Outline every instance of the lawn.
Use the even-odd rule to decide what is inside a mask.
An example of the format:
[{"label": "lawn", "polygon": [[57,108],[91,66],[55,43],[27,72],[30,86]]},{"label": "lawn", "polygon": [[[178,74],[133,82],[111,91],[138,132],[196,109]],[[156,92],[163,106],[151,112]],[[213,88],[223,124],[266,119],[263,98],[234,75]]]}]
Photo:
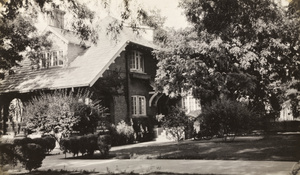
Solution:
[{"label": "lawn", "polygon": [[110,151],[110,156],[121,159],[135,159],[139,158],[146,159],[193,159],[216,160],[244,160],[279,161],[300,161],[300,135],[273,135],[265,137],[260,136],[244,137],[238,137],[232,142],[225,142],[220,139],[214,139],[206,141],[198,141],[190,140],[179,142],[180,143],[174,142],[162,143],[158,145],[152,146],[137,147],[128,149],[124,149],[116,151]]}]

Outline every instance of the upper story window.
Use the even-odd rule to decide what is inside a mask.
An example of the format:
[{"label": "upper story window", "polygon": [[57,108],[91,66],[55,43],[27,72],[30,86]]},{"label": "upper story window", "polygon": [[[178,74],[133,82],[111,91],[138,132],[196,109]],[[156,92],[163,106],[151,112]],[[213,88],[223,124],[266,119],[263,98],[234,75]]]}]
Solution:
[{"label": "upper story window", "polygon": [[39,64],[41,68],[47,68],[51,67],[62,66],[63,64],[63,51],[48,51],[50,52],[45,52],[41,54],[41,58]]},{"label": "upper story window", "polygon": [[133,96],[131,97],[132,107],[132,114],[133,116],[146,115],[146,101],[144,96]]},{"label": "upper story window", "polygon": [[130,61],[130,70],[133,71],[140,72],[144,72],[144,58],[142,53],[138,51],[135,50],[131,52]]}]

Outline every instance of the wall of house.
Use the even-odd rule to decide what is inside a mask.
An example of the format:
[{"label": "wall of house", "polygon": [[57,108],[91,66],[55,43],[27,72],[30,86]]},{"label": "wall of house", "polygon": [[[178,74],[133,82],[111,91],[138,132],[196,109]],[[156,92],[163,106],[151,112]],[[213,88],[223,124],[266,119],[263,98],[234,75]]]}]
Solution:
[{"label": "wall of house", "polygon": [[68,44],[65,42],[60,38],[55,35],[56,34],[51,33],[48,38],[52,41],[52,46],[51,50],[56,51],[63,51],[64,57],[68,56],[67,55],[68,49]]},{"label": "wall of house", "polygon": [[[106,101],[108,98],[111,102],[106,102],[107,107],[110,108],[109,112],[112,120],[116,124],[122,120],[129,122],[132,117],[131,104],[132,106],[131,96],[138,95],[145,96],[146,100],[146,116],[140,116],[143,118],[156,115],[156,107],[149,107],[149,101],[152,95],[148,93],[153,91],[153,89],[150,85],[154,80],[156,72],[156,61],[151,54],[151,50],[147,49],[136,48],[132,45],[126,47],[125,51],[121,52],[120,56],[115,59],[114,61],[104,73],[102,78],[101,78],[94,84],[93,88],[95,92],[97,91],[99,97],[105,97]],[[140,49],[141,52],[143,52],[145,64],[145,71],[140,76],[136,73],[130,72],[129,63],[129,53],[134,49]],[[121,80],[117,81],[122,81],[123,85],[119,88],[111,87],[105,87],[107,82],[102,81],[109,78],[112,84],[115,78],[110,76],[116,72]],[[133,77],[133,74],[138,75]]]},{"label": "wall of house", "polygon": [[[133,46],[129,46],[127,49],[129,54],[131,50],[137,50],[143,53],[144,59],[144,73],[130,72],[129,71],[128,85],[128,89],[129,89],[128,93],[128,97],[130,97],[134,95],[138,95],[145,96],[146,100],[146,111],[147,117],[152,117],[156,115],[156,109],[152,107],[149,107],[149,101],[152,95],[148,93],[154,91],[152,87],[151,88],[151,84],[154,80],[156,73],[157,65],[156,67],[157,62],[153,57],[151,54],[151,50],[147,49],[140,48]],[[129,115],[133,118],[131,108],[130,107],[130,111]],[[127,57],[128,65],[130,64],[130,59],[128,58]],[[132,105],[131,98],[129,100],[131,106],[131,103]],[[129,68],[128,66],[128,70],[130,71]]]},{"label": "wall of house", "polygon": [[62,40],[62,39],[51,33],[49,36],[49,39],[53,42],[52,46],[51,51],[63,51],[64,63],[64,65],[68,65],[81,53],[85,50],[85,48],[75,44],[71,43],[67,43]]},{"label": "wall of house", "polygon": [[294,118],[292,114],[291,107],[292,106],[288,103],[286,103],[282,106],[282,110],[280,112],[280,118],[279,116],[278,121],[290,121],[294,120]]},{"label": "wall of house", "polygon": [[69,42],[67,49],[68,49],[66,54],[67,58],[67,64],[69,64],[73,61],[74,61],[75,58],[79,56],[77,55],[81,55],[79,54],[82,53],[85,49],[82,47],[81,46],[70,43]]},{"label": "wall of house", "polygon": [[151,83],[152,81],[153,83],[156,75],[157,65],[158,61],[155,59],[154,58],[150,51],[149,50],[144,52],[142,53],[144,53],[145,61],[145,73],[149,75],[150,75],[151,80],[150,78]]},{"label": "wall of house", "polygon": [[119,123],[122,120],[127,121],[128,117],[128,109],[126,84],[126,70],[125,51],[123,51],[114,61],[105,72],[104,72],[102,77],[97,80],[92,89],[100,99],[102,99],[105,106],[108,109],[107,114],[108,112],[111,118],[111,122],[115,124]]}]

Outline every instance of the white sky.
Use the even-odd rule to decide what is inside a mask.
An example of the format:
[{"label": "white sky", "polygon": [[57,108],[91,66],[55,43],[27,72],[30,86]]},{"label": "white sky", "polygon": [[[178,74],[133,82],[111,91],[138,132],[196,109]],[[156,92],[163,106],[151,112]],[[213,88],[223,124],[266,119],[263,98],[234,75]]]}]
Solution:
[{"label": "white sky", "polygon": [[[183,13],[183,9],[179,8],[178,5],[180,0],[133,0],[131,1],[132,5],[131,7],[136,9],[140,7],[141,6],[142,8],[147,10],[156,8],[160,10],[161,10],[161,15],[166,17],[167,18],[165,24],[166,27],[174,27],[175,29],[184,28],[189,25],[184,14]],[[107,10],[100,8],[102,1],[100,0],[85,0],[81,1],[87,3],[88,7],[95,11],[99,14],[100,18],[107,16]],[[122,4],[122,0],[111,0],[110,15],[115,17],[119,17],[121,7],[119,6]],[[287,0],[273,0],[279,2],[281,2],[283,6],[288,4]],[[69,20],[65,20],[66,23]]]},{"label": "white sky", "polygon": [[[184,13],[183,15],[183,9],[179,8],[178,5],[178,4],[180,0],[136,0],[140,3],[147,7],[153,8],[155,7],[161,10],[161,12],[162,16],[166,16],[167,18],[166,23],[165,21],[165,26],[169,27],[173,27],[177,29],[186,27],[188,25],[188,21],[187,23]],[[288,1],[286,0],[274,0],[280,3],[284,6],[288,5]],[[113,1],[115,0],[111,0]]]},{"label": "white sky", "polygon": [[165,24],[165,26],[169,27],[173,27],[177,29],[186,27],[188,24],[185,16],[183,13],[183,9],[179,8],[178,6],[179,0],[138,0],[142,4],[151,8],[156,8],[161,10],[161,15],[167,17]]}]

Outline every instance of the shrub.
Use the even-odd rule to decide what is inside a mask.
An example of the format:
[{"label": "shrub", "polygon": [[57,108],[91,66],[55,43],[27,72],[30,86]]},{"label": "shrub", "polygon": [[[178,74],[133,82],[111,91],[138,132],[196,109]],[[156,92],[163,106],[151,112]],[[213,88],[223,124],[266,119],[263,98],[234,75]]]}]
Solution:
[{"label": "shrub", "polygon": [[154,136],[153,127],[154,127],[154,123],[156,120],[154,122],[154,118],[150,117],[148,119],[148,117],[146,118],[134,118],[132,119],[133,123],[132,125],[136,136],[135,139],[137,141],[141,141],[141,142],[145,141],[149,141],[153,140]]},{"label": "shrub", "polygon": [[65,154],[69,152],[70,152],[71,148],[70,139],[68,138],[63,138],[65,139],[61,139],[60,142],[60,148],[63,152]]},{"label": "shrub", "polygon": [[40,145],[33,143],[28,143],[20,148],[21,152],[21,157],[23,158],[19,161],[25,166],[26,169],[30,171],[33,169],[35,169],[41,167],[43,159],[45,158],[44,150]]},{"label": "shrub", "polygon": [[70,148],[69,148],[71,153],[73,153],[73,156],[78,155],[81,143],[80,144],[79,136],[77,137],[70,137],[69,140],[70,144]]},{"label": "shrub", "polygon": [[[37,168],[41,167],[43,159],[45,158],[45,149],[42,145],[43,145],[44,145],[43,141],[37,139],[35,140],[29,138],[26,138],[22,139],[17,139],[12,143],[6,143],[0,144],[1,160],[1,165],[9,164],[14,165],[16,165],[18,161],[24,165],[26,169],[30,171]],[[43,144],[41,145],[40,145],[36,143],[34,143],[35,141],[41,144]]]},{"label": "shrub", "polygon": [[88,144],[88,140],[86,136],[82,136],[78,138],[79,140],[79,144],[80,142],[79,147],[79,152],[83,155],[87,153],[87,149],[89,142]]},{"label": "shrub", "polygon": [[178,141],[179,141],[184,138],[185,131],[188,126],[189,122],[189,118],[185,115],[185,112],[181,109],[177,107],[173,106],[171,106],[168,115],[164,116],[161,120],[163,128],[166,129],[167,133],[169,134]]},{"label": "shrub", "polygon": [[97,150],[99,149],[98,144],[98,134],[88,134],[88,135],[73,137],[61,139],[60,143],[61,147],[61,151],[62,149],[64,153],[73,153],[73,157],[74,156],[78,155],[79,151],[82,155],[86,154],[90,155],[90,156],[94,154],[95,150]]},{"label": "shrub", "polygon": [[[254,115],[251,110],[248,109],[243,103],[226,99],[222,99],[213,102],[212,104],[204,107],[201,115],[200,116],[202,119],[204,127],[215,135],[222,135],[225,141],[232,135],[235,136],[237,133],[242,131],[245,132],[250,129],[253,125],[255,120]],[[231,137],[232,141],[235,137]]]},{"label": "shrub", "polygon": [[98,138],[98,148],[102,156],[106,157],[109,153],[109,151],[111,147],[111,137],[108,135],[100,135]]},{"label": "shrub", "polygon": [[128,124],[124,123],[126,122],[122,120],[121,123],[120,121],[116,127],[116,130],[118,134],[118,141],[120,145],[125,144],[133,143],[134,139],[134,131],[133,127],[128,125]]},{"label": "shrub", "polygon": [[56,141],[54,137],[50,136],[46,136],[42,137],[46,143],[46,152],[49,153],[54,149],[56,145]]},{"label": "shrub", "polygon": [[36,138],[32,139],[33,140],[29,143],[34,143],[40,145],[43,150],[43,151],[45,154],[48,153],[47,148],[47,144],[46,140],[45,140],[42,138]]},{"label": "shrub", "polygon": [[85,137],[87,137],[87,154],[91,156],[92,155],[93,155],[95,150],[98,150],[97,139],[98,141],[98,135],[96,134],[89,134]]},{"label": "shrub", "polygon": [[89,104],[85,104],[82,99],[90,98],[92,96],[87,92],[78,92],[75,96],[73,92],[64,91],[54,91],[56,92],[45,94],[47,93],[42,94],[38,97],[34,98],[28,103],[25,106],[24,114],[25,118],[26,128],[31,131],[34,131],[48,133],[60,133],[64,136],[69,136],[74,131],[78,131],[80,134],[95,133],[98,121],[104,120],[102,114],[105,109],[100,105],[99,101],[94,101]]},{"label": "shrub", "polygon": [[15,154],[15,145],[11,143],[0,143],[0,165],[3,166],[7,164],[9,164],[13,166],[16,166],[17,164],[17,158]]},{"label": "shrub", "polygon": [[119,138],[120,137],[114,125],[110,125],[112,126],[108,127],[108,132],[107,134],[111,136],[111,144],[112,146],[116,146],[120,145]]}]

